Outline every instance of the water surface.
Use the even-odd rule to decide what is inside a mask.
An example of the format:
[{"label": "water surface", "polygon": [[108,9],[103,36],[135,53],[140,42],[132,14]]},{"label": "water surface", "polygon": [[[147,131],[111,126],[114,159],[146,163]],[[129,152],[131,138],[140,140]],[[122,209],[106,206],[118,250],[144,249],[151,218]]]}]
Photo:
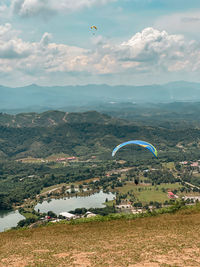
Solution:
[{"label": "water surface", "polygon": [[93,208],[99,208],[106,207],[102,204],[105,202],[106,198],[109,200],[113,200],[115,196],[114,194],[110,193],[103,193],[103,190],[99,192],[85,197],[76,197],[60,199],[52,199],[50,202],[46,201],[39,203],[35,206],[35,208],[36,212],[39,208],[40,212],[45,212],[52,211],[56,214],[59,215],[59,213],[64,212],[69,212],[70,210],[74,210],[77,208],[88,208],[86,209]]},{"label": "water surface", "polygon": [[17,224],[20,220],[25,219],[24,216],[23,216],[17,211],[8,211],[0,210],[0,232],[3,232],[5,230],[9,229],[9,228],[17,226]]}]

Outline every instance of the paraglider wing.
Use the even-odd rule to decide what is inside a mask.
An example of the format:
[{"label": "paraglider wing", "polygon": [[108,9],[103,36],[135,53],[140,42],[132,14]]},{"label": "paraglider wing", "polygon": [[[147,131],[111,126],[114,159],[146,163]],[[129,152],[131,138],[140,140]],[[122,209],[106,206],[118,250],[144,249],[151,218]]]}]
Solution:
[{"label": "paraglider wing", "polygon": [[156,158],[157,156],[157,151],[155,147],[149,143],[144,141],[138,140],[133,140],[129,141],[122,143],[115,147],[112,153],[113,158],[114,157],[117,151],[121,148],[127,145],[131,144],[135,144],[148,149]]},{"label": "paraglider wing", "polygon": [[89,27],[92,29],[98,30],[97,29],[97,27],[93,25],[94,26]]},{"label": "paraglider wing", "polygon": [[97,32],[97,27],[93,25],[93,26],[90,27],[90,28],[93,32],[94,35],[96,30]]}]

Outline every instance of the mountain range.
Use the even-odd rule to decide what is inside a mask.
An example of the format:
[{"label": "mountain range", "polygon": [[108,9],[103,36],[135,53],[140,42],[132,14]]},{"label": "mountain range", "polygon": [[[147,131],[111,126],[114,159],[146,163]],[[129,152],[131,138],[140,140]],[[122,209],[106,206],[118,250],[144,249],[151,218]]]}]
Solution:
[{"label": "mountain range", "polygon": [[15,88],[0,86],[0,112],[12,113],[27,112],[33,111],[36,112],[41,112],[54,109],[61,109],[65,111],[78,111],[73,109],[77,107],[88,107],[84,109],[87,110],[92,109],[89,107],[93,107],[103,104],[112,105],[118,103],[125,103],[125,102],[141,104],[142,103],[168,103],[178,101],[189,101],[193,102],[200,101],[200,83],[196,83],[180,81],[178,82],[174,82],[163,85],[130,86],[120,85],[116,86],[112,86],[104,84],[98,85],[93,84],[81,86],[41,86],[34,84],[28,86]]}]

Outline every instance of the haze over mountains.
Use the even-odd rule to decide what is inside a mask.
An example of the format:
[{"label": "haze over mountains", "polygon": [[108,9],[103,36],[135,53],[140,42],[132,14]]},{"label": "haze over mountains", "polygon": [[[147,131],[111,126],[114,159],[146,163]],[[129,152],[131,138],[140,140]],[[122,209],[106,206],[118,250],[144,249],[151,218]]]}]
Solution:
[{"label": "haze over mountains", "polygon": [[132,86],[126,86],[122,85],[116,86],[110,86],[105,84],[99,85],[71,86],[54,86],[50,87],[44,86],[39,86],[35,84],[23,87],[12,88],[3,86],[0,86],[0,112],[15,113],[22,112],[28,112],[33,111],[38,112],[53,109],[62,109],[67,111],[74,107],[80,106],[94,107],[98,105],[105,104],[111,105],[115,103],[121,103],[125,102],[134,103],[166,103],[178,101],[200,101],[200,83],[193,83],[181,81],[160,85]]}]

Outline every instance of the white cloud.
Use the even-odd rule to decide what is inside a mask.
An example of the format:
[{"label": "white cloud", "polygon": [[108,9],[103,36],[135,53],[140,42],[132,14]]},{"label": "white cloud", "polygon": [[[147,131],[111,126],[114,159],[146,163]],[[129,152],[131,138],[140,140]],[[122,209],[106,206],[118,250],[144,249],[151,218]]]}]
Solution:
[{"label": "white cloud", "polygon": [[155,27],[159,29],[165,29],[170,32],[181,33],[186,33],[191,36],[191,34],[195,35],[199,35],[200,29],[200,10],[196,10],[192,12],[176,13],[171,14],[173,15],[168,15],[160,17],[160,18],[155,21],[154,26]]},{"label": "white cloud", "polygon": [[184,37],[180,35],[170,35],[165,31],[159,31],[155,29],[151,28],[147,28],[142,31],[136,34],[129,40],[121,44],[119,51],[120,52],[118,56],[120,61],[128,62],[132,61],[138,63],[136,68],[144,67],[159,66],[163,68],[168,68],[168,65],[173,64],[174,61],[182,60],[185,56],[185,53],[187,49],[187,45],[185,44]]},{"label": "white cloud", "polygon": [[187,42],[182,35],[172,35],[164,31],[160,31],[153,28],[147,28],[142,31],[137,33],[130,39],[119,44],[113,44],[105,40],[101,37],[97,37],[93,45],[93,49],[84,49],[80,47],[54,43],[51,34],[46,32],[38,42],[29,42],[25,41],[19,37],[20,33],[14,30],[10,24],[0,25],[0,71],[14,77],[18,73],[17,79],[30,81],[42,79],[48,81],[52,80],[52,77],[59,75],[59,79],[65,79],[66,75],[70,76],[70,74],[80,78],[82,74],[97,77],[103,75],[114,75],[124,76],[133,74],[142,75],[145,73],[150,76],[154,74],[158,76],[161,73],[169,74],[180,73],[199,73],[200,69],[200,46],[198,42],[194,41]]},{"label": "white cloud", "polygon": [[10,7],[8,5],[8,1],[6,0],[0,0],[0,18],[2,19],[9,18],[11,14],[10,14],[11,12]]},{"label": "white cloud", "polygon": [[43,15],[47,16],[57,12],[68,12],[77,10],[83,8],[89,8],[95,5],[104,5],[110,2],[113,2],[117,0],[58,0],[60,1],[52,0],[12,0],[12,4],[11,7],[14,13],[15,13],[21,16],[27,17],[32,16]]}]

